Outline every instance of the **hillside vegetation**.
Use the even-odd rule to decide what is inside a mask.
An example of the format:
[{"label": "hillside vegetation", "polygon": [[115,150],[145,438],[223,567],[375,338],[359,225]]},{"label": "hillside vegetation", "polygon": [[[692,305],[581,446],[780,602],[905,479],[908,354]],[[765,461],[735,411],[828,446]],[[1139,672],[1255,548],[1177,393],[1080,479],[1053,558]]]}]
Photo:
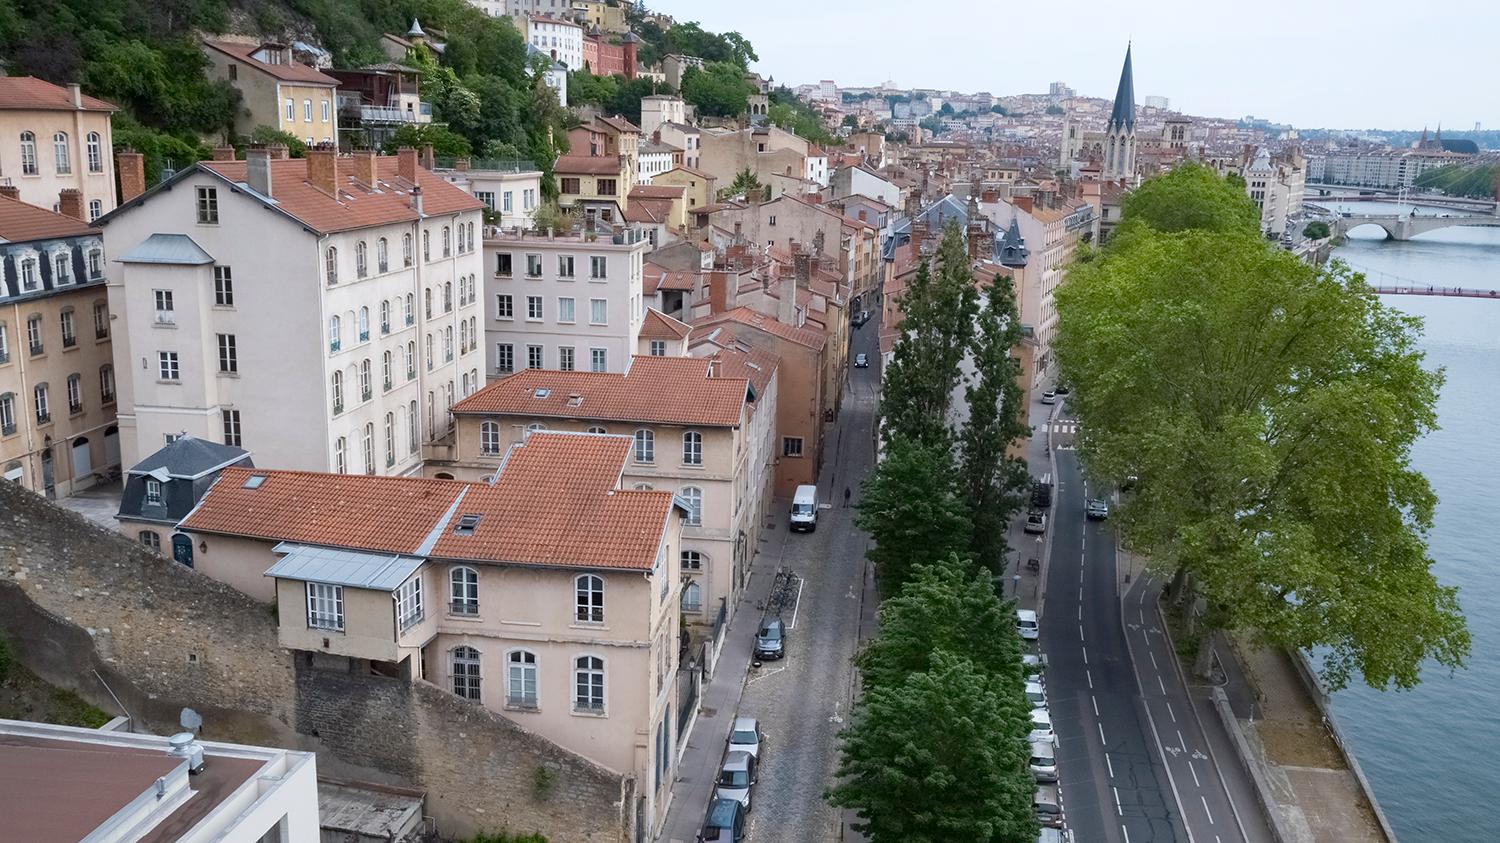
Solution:
[{"label": "hillside vegetation", "polygon": [[1414,185],[1419,188],[1440,190],[1448,195],[1492,200],[1496,195],[1497,181],[1500,177],[1500,164],[1491,163],[1458,164],[1450,165],[1425,172],[1415,179]]}]

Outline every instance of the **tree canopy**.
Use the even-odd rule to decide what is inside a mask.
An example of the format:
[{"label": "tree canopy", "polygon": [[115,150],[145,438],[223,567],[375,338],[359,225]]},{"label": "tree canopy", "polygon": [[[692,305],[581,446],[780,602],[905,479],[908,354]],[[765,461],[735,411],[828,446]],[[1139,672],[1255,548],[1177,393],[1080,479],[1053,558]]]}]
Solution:
[{"label": "tree canopy", "polygon": [[1210,169],[1195,163],[1186,163],[1147,181],[1138,188],[1127,193],[1122,201],[1121,221],[1113,237],[1119,239],[1142,225],[1161,232],[1178,232],[1192,229],[1210,232],[1259,232],[1260,211],[1242,189],[1236,189]]},{"label": "tree canopy", "polygon": [[890,440],[880,465],[863,483],[856,523],[871,534],[876,543],[867,554],[875,564],[877,581],[883,594],[893,594],[910,576],[912,566],[956,553],[966,556],[970,529],[966,503],[958,493],[954,460],[948,443],[923,444],[903,437]]},{"label": "tree canopy", "polygon": [[696,106],[701,116],[736,117],[746,112],[748,107],[748,97],[755,89],[745,80],[743,69],[737,65],[724,62],[709,62],[701,68],[689,67],[683,74],[681,95],[684,100]]}]

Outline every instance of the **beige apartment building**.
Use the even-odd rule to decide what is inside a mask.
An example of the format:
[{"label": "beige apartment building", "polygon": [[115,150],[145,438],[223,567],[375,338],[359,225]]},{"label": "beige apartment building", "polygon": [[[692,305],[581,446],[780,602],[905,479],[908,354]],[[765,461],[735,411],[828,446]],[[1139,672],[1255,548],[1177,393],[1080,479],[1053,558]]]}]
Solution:
[{"label": "beige apartment building", "polygon": [[[630,436],[543,432],[512,446],[492,483],[432,479],[349,476],[228,467],[180,527],[199,547],[194,570],[235,586],[253,580],[274,583],[280,643],[330,669],[367,670],[440,687],[616,772],[634,776],[642,825],[653,835],[665,817],[679,738],[677,701],[679,566],[685,506],[672,492],[635,489],[621,480],[634,446]],[[266,586],[257,586],[251,595],[267,598]]]},{"label": "beige apartment building", "polygon": [[56,213],[18,201],[15,186],[0,187],[0,462],[5,478],[54,499],[89,488],[119,470],[121,452],[115,419],[116,391],[111,346],[111,319],[105,291],[104,251],[100,233],[76,217],[81,214],[82,195],[76,190],[66,190],[60,200],[73,216]]},{"label": "beige apartment building", "polygon": [[391,475],[415,473],[421,466],[423,445],[449,433],[452,405],[483,385],[480,276],[481,202],[418,165],[415,149],[392,156],[310,149],[305,159],[281,159],[267,149],[251,149],[248,160],[201,161],[100,220],[108,252],[110,310],[117,318],[115,356],[120,374],[120,419],[125,465],[134,465],[181,433],[250,450],[265,467]]},{"label": "beige apartment building", "polygon": [[513,446],[542,431],[625,435],[631,438],[630,458],[623,467],[626,488],[671,490],[687,507],[681,542],[682,593],[679,607],[690,624],[712,624],[731,615],[743,588],[769,500],[776,431],[777,359],[772,355],[747,348],[712,358],[636,356],[622,374],[525,370],[495,382],[455,406],[457,429],[452,460],[428,462],[427,473],[476,481],[494,473]]},{"label": "beige apartment building", "polygon": [[291,46],[272,42],[248,43],[225,40],[208,40],[203,43],[204,53],[209,60],[211,77],[226,81],[242,93],[242,103],[235,120],[234,132],[249,135],[256,127],[266,126],[287,132],[309,144],[336,144],[338,140],[338,118],[336,99],[338,80],[293,59]]},{"label": "beige apartment building", "polygon": [[83,95],[77,83],[62,87],[34,77],[0,77],[0,186],[15,187],[22,202],[46,209],[61,210],[58,205],[61,192],[69,189],[80,191],[85,220],[91,222],[116,207],[111,116],[118,108],[106,101]]}]

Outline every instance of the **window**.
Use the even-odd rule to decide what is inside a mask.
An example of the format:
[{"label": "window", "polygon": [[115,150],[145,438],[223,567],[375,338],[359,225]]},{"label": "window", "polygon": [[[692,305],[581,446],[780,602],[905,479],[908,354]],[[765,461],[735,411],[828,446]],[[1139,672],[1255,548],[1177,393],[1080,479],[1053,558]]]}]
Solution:
[{"label": "window", "polygon": [[163,502],[162,489],[162,483],[158,480],[149,478],[145,480],[144,503],[148,505],[161,505]]},{"label": "window", "polygon": [[383,433],[384,437],[386,466],[390,467],[394,465],[396,460],[395,443],[395,422],[393,413],[386,413],[384,419]]},{"label": "window", "polygon": [[373,423],[367,423],[363,429],[362,440],[362,447],[365,470],[364,474],[371,475],[375,474],[376,470],[374,455],[374,438]]},{"label": "window", "polygon": [[34,386],[34,398],[36,418],[39,424],[45,424],[50,422],[50,409],[48,385],[44,383]]},{"label": "window", "polygon": [[237,351],[235,335],[229,334],[217,334],[219,361],[219,372],[224,373],[237,373]]},{"label": "window", "polygon": [[509,294],[497,294],[496,300],[497,304],[497,318],[502,319],[513,319],[513,297]]},{"label": "window", "polygon": [[607,324],[608,316],[608,299],[590,299],[590,325],[603,325]]},{"label": "window", "polygon": [[138,537],[141,544],[145,547],[159,553],[160,551],[160,535],[153,531],[148,530],[139,532]]},{"label": "window", "polygon": [[402,236],[403,260],[404,266],[410,267],[413,263],[412,242],[412,238],[411,234],[407,233]]},{"label": "window", "polygon": [[36,142],[34,133],[27,131],[20,134],[20,145],[23,175],[37,175],[39,172],[37,158]]},{"label": "window", "polygon": [[506,705],[510,707],[533,709],[538,708],[537,677],[537,658],[533,652],[522,650],[508,652],[507,663]]},{"label": "window", "polygon": [[199,186],[196,190],[196,210],[197,222],[201,224],[218,224],[219,220],[217,201],[217,191],[215,187],[209,186]]},{"label": "window", "polygon": [[242,446],[240,410],[235,409],[220,410],[225,444],[237,447]]},{"label": "window", "polygon": [[433,311],[432,308],[432,292],[431,288],[426,288],[424,291],[424,319],[431,319]]},{"label": "window", "polygon": [[430,231],[424,229],[422,233],[422,250],[424,262],[430,261]]},{"label": "window", "polygon": [[604,663],[602,659],[594,656],[581,656],[576,658],[574,674],[575,681],[574,710],[582,712],[604,712]]},{"label": "window", "polygon": [[607,429],[601,426],[591,426],[585,431],[590,434],[597,434],[602,435],[607,434]]},{"label": "window", "polygon": [[638,429],[634,435],[634,458],[637,463],[654,463],[654,432],[648,429]]},{"label": "window", "polygon": [[491,210],[496,210],[495,195],[492,191],[474,191],[475,198],[482,202]]},{"label": "window", "polygon": [[580,623],[604,623],[604,583],[601,576],[584,574],[575,578],[575,620]]},{"label": "window", "polygon": [[680,607],[683,612],[697,613],[702,611],[701,587],[697,581],[689,580],[683,587],[681,596]]},{"label": "window", "polygon": [[539,369],[544,368],[543,345],[527,345],[528,368],[533,369]]},{"label": "window", "polygon": [[559,278],[572,279],[575,274],[575,268],[574,257],[570,255],[560,255],[558,258],[558,274]]},{"label": "window", "polygon": [[340,371],[334,371],[331,377],[331,388],[333,413],[336,415],[343,412],[343,373]]},{"label": "window", "polygon": [[690,486],[681,488],[680,496],[688,506],[688,512],[684,523],[689,526],[702,526],[703,492],[701,488]]},{"label": "window", "polygon": [[74,311],[70,310],[65,310],[60,313],[60,327],[62,338],[62,344],[65,349],[77,346],[77,339],[75,327],[75,318]]},{"label": "window", "polygon": [[293,98],[286,98],[284,101],[284,108],[285,120],[289,122],[295,120],[295,112],[294,114],[295,104]]},{"label": "window", "polygon": [[542,276],[542,256],[538,254],[527,254],[527,277],[538,278]]},{"label": "window", "polygon": [[58,254],[54,256],[54,285],[64,285],[72,283],[71,272],[71,258],[69,254]]},{"label": "window", "polygon": [[89,275],[91,279],[96,279],[101,278],[103,274],[102,267],[102,250],[97,248],[89,250],[87,259]]},{"label": "window", "polygon": [[335,440],[334,451],[334,469],[335,473],[343,474],[347,473],[347,442],[345,437],[339,437]]},{"label": "window", "polygon": [[444,329],[443,338],[444,342],[443,346],[444,350],[445,362],[452,362],[454,354],[453,331],[452,325]]},{"label": "window", "polygon": [[321,583],[310,582],[306,583],[308,623],[309,628],[342,631],[344,627],[343,606],[343,595],[341,586]]},{"label": "window", "polygon": [[214,268],[215,298],[215,306],[230,307],[234,305],[232,274],[230,266],[216,266]]},{"label": "window", "polygon": [[329,321],[329,346],[331,352],[336,352],[340,350],[341,346],[341,317],[337,315],[332,315]]},{"label": "window", "polygon": [[172,291],[159,289],[154,291],[155,311],[155,320],[156,324],[175,324],[174,296]]},{"label": "window", "polygon": [[449,226],[443,226],[441,231],[442,237],[442,251],[443,257],[449,257],[452,251],[451,246],[451,232]]},{"label": "window", "polygon": [[590,261],[590,277],[593,279],[605,279],[607,276],[607,259],[602,256],[591,256]]},{"label": "window", "polygon": [[422,621],[424,616],[420,572],[409,579],[400,586],[397,593],[397,603],[399,628],[403,631]]},{"label": "window", "polygon": [[684,550],[680,555],[681,567],[685,570],[703,570],[705,557],[701,552]]},{"label": "window", "polygon": [[514,346],[509,343],[501,343],[496,345],[496,368],[498,372],[505,373],[509,373],[514,371]]},{"label": "window", "polygon": [[404,322],[408,326],[414,325],[414,294],[408,292],[404,298],[403,309]]},{"label": "window", "polygon": [[31,356],[35,357],[44,353],[44,349],[41,316],[30,316],[27,321],[27,330]]},{"label": "window", "polygon": [[325,262],[325,268],[327,283],[331,285],[337,283],[338,279],[338,269],[337,248],[333,246],[329,246],[326,251]]},{"label": "window", "polygon": [[703,442],[701,433],[694,431],[689,431],[683,434],[683,464],[688,465],[702,465],[702,450]]},{"label": "window", "polygon": [[311,99],[304,99],[303,108],[303,118],[305,122],[313,122],[313,105]]},{"label": "window", "polygon": [[481,426],[480,449],[482,454],[498,454],[500,450],[500,431],[499,424],[494,421],[483,421]]},{"label": "window", "polygon": [[113,403],[115,399],[115,386],[112,365],[106,364],[100,368],[100,380],[101,402],[105,404]]},{"label": "window", "polygon": [[783,437],[783,457],[795,457],[799,458],[803,456],[803,439],[800,437]]},{"label": "window", "polygon": [[597,193],[601,196],[611,196],[616,195],[616,179],[598,179],[596,183],[597,185]]},{"label": "window", "polygon": [[371,400],[372,396],[371,370],[369,358],[366,358],[359,364],[358,375],[361,397],[361,401],[367,401]]},{"label": "window", "polygon": [[390,302],[386,300],[381,300],[379,307],[380,329],[382,335],[386,335],[390,333],[391,327],[391,309]]},{"label": "window", "polygon": [[768,220],[768,225],[774,227],[776,224],[776,215],[769,215]]},{"label": "window", "polygon": [[574,371],[575,367],[575,349],[570,346],[560,346],[558,350],[559,352],[559,369],[562,371]]},{"label": "window", "polygon": [[453,308],[452,282],[445,282],[442,292],[443,313],[451,312]]},{"label": "window", "polygon": [[56,172],[61,175],[71,174],[70,150],[67,133],[62,132],[56,132],[53,137]]},{"label": "window", "polygon": [[460,615],[478,615],[478,575],[475,569],[463,566],[456,566],[450,570],[450,613]]},{"label": "window", "polygon": [[405,347],[404,354],[404,361],[406,365],[407,376],[407,380],[411,380],[415,378],[417,374],[416,355],[416,346],[415,341],[409,341]]},{"label": "window", "polygon": [[357,316],[357,324],[358,338],[360,342],[365,342],[369,340],[369,310],[367,306],[362,306],[359,310]]},{"label": "window", "polygon": [[591,362],[591,371],[596,372],[607,372],[607,350],[603,348],[590,348]]},{"label": "window", "polygon": [[358,241],[355,246],[356,268],[356,274],[357,278],[363,278],[367,276],[367,247],[365,241]]},{"label": "window", "polygon": [[389,350],[385,350],[382,354],[382,377],[384,390],[387,392],[393,388],[393,375],[392,371],[393,359],[393,353]]},{"label": "window", "polygon": [[72,374],[68,376],[66,383],[66,391],[70,414],[75,415],[82,412],[81,377],[77,374]]},{"label": "window", "polygon": [[577,177],[565,177],[560,180],[561,183],[560,188],[560,194],[571,194],[575,195],[580,193],[580,179]]},{"label": "window", "polygon": [[418,401],[412,400],[409,405],[408,412],[409,426],[408,424],[409,438],[408,445],[410,453],[415,453],[419,446],[420,426],[418,410]]},{"label": "window", "polygon": [[558,315],[557,319],[558,323],[571,324],[575,322],[575,300],[571,297],[559,297],[557,301],[558,309]]},{"label": "window", "polygon": [[5,363],[9,361],[8,329],[4,322],[0,322],[0,363]]},{"label": "window", "polygon": [[512,255],[508,253],[497,253],[496,260],[497,260],[495,274],[498,277],[512,277]]},{"label": "window", "polygon": [[171,381],[180,381],[180,372],[178,356],[176,352],[161,351],[159,355],[159,375],[162,380]]},{"label": "window", "polygon": [[481,699],[481,677],[480,654],[476,649],[466,646],[457,646],[451,652],[451,669],[454,695],[477,702]]},{"label": "window", "polygon": [[322,99],[320,104],[321,106],[321,118],[322,122],[326,123],[330,122],[331,105],[329,99]]},{"label": "window", "polygon": [[649,344],[649,352],[650,356],[666,356],[666,342],[663,340],[651,340]]},{"label": "window", "polygon": [[0,435],[10,436],[16,432],[16,425],[14,401],[14,394],[7,392],[0,396]]},{"label": "window", "polygon": [[527,296],[527,319],[530,321],[539,321],[543,319],[543,298],[540,296]]}]

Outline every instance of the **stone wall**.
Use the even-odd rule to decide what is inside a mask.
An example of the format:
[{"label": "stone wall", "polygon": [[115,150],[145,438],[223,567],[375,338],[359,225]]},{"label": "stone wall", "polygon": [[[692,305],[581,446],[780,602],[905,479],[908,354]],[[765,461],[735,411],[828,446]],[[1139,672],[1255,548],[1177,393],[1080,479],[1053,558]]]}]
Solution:
[{"label": "stone wall", "polygon": [[47,682],[71,689],[109,713],[129,713],[143,731],[175,732],[178,714],[185,705],[203,714],[205,738],[317,751],[320,772],[419,787],[427,792],[427,809],[444,836],[461,837],[483,830],[540,831],[552,842],[618,843],[634,837],[633,780],[579,757],[497,715],[427,684],[350,671],[341,662],[313,665],[306,656],[279,648],[271,607],[152,553],[11,483],[0,483],[0,633],[10,641],[18,659]]}]

